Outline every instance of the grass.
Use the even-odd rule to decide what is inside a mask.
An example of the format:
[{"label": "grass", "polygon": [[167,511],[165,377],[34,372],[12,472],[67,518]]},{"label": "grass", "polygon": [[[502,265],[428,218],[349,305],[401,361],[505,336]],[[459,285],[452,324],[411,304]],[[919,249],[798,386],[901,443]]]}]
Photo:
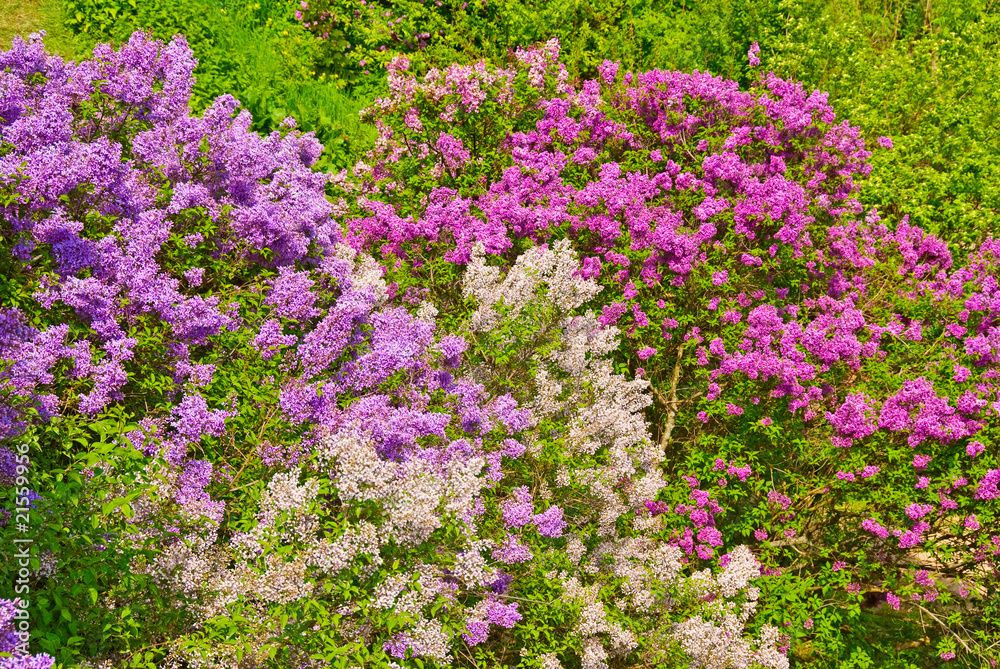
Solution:
[{"label": "grass", "polygon": [[13,39],[17,35],[24,37],[33,32],[46,31],[45,43],[48,51],[65,58],[76,58],[80,47],[72,32],[64,26],[64,17],[59,0],[0,0],[0,51],[9,49]]}]

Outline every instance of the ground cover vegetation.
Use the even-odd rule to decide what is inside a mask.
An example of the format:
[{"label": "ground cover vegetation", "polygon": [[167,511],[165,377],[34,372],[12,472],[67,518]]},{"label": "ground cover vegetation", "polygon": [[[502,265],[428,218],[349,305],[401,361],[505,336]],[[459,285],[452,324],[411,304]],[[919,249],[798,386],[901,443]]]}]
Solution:
[{"label": "ground cover vegetation", "polygon": [[[1000,244],[990,236],[997,213],[997,9],[990,4],[666,3],[227,3],[220,0],[68,0],[62,8],[79,50],[76,63],[46,53],[43,37],[16,38],[0,58],[0,484],[4,485],[0,665],[14,667],[749,667],[994,666],[1000,656],[1000,452],[997,448]],[[18,635],[29,616],[30,644]]]}]

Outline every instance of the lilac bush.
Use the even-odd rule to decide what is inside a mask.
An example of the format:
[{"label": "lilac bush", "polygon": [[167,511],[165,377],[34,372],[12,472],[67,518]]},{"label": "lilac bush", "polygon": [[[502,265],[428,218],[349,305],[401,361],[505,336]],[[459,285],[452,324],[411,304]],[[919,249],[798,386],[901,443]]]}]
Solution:
[{"label": "lilac bush", "polygon": [[[837,120],[824,95],[762,72],[750,91],[708,73],[621,72],[618,64],[605,62],[597,79],[570,84],[554,42],[516,52],[506,69],[456,65],[415,80],[401,57],[390,66],[389,93],[366,112],[379,129],[379,141],[364,161],[336,179],[348,212],[341,216],[353,247],[370,251],[387,267],[390,286],[404,298],[418,288],[455,322],[479,318],[455,289],[455,277],[480,243],[493,267],[509,267],[529,249],[568,240],[583,260],[578,274],[605,288],[580,307],[598,312],[598,323],[625,333],[615,358],[619,368],[650,382],[655,404],[649,411],[669,484],[648,509],[683,505],[668,515],[677,543],[691,559],[711,559],[715,542],[731,544],[754,539],[773,589],[799,594],[767,614],[790,625],[797,637],[825,645],[826,662],[848,649],[840,623],[880,603],[917,617],[968,607],[969,623],[944,624],[940,651],[991,657],[988,612],[1000,539],[989,529],[998,517],[994,482],[1000,463],[990,437],[997,412],[996,323],[997,243],[991,239],[959,261],[944,242],[901,220],[889,223],[857,202],[858,186],[870,172],[870,154],[857,129]],[[838,592],[833,608],[811,592]],[[684,498],[700,490],[703,502],[691,508]]]},{"label": "lilac bush", "polygon": [[[33,527],[40,533],[27,571],[33,594],[33,642],[65,664],[140,666],[475,666],[512,665],[608,667],[611,662],[719,663],[698,639],[739,639],[725,650],[727,661],[786,668],[784,632],[753,617],[762,604],[760,563],[744,544],[724,545],[712,518],[722,510],[709,491],[692,484],[689,496],[702,558],[720,551],[718,567],[688,569],[691,529],[678,541],[653,499],[664,490],[664,453],[652,440],[643,411],[651,402],[647,383],[615,370],[609,358],[619,345],[617,330],[581,307],[606,289],[580,272],[579,258],[568,243],[526,250],[502,270],[488,263],[482,242],[466,249],[458,290],[470,318],[453,318],[416,290],[404,298],[375,258],[353,247],[339,220],[357,204],[325,197],[324,187],[350,187],[344,179],[311,171],[320,145],[289,122],[266,138],[249,132],[250,120],[231,97],[221,97],[200,116],[189,112],[193,61],[182,37],[166,45],[137,33],[118,50],[99,45],[92,59],[73,65],[47,55],[37,35],[0,54],[0,189],[4,307],[0,315],[1,446],[29,446]],[[468,157],[459,143],[437,142],[456,166]],[[0,522],[7,540],[22,531]]]},{"label": "lilac bush", "polygon": [[[249,131],[250,118],[232,97],[221,97],[199,118],[188,114],[194,62],[182,37],[162,46],[137,34],[121,50],[99,45],[92,59],[75,65],[46,54],[40,38],[20,41],[0,58],[0,76],[3,80],[3,151],[0,157],[4,236],[12,245],[9,271],[26,298],[65,315],[43,329],[30,325],[16,304],[0,312],[3,333],[0,346],[9,367],[1,382],[6,401],[0,436],[16,436],[25,426],[19,407],[34,407],[43,417],[53,415],[60,398],[47,391],[58,364],[71,364],[71,373],[85,389],[70,400],[79,411],[92,416],[123,396],[128,366],[144,343],[140,335],[146,320],[161,322],[170,341],[162,355],[179,385],[193,374],[188,351],[235,323],[220,297],[207,294],[255,263],[277,267],[300,261],[313,262],[338,239],[322,189],[325,177],[307,169],[322,148],[311,137],[274,133],[264,139]],[[78,328],[90,329],[92,337],[78,338]]]}]

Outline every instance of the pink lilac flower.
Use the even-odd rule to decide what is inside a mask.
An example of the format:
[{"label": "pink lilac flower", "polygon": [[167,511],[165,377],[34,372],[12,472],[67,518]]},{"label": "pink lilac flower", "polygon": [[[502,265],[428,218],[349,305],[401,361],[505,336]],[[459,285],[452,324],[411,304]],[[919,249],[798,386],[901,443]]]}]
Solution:
[{"label": "pink lilac flower", "polygon": [[767,497],[768,503],[781,506],[782,510],[787,510],[791,504],[791,499],[785,495],[773,490],[769,492]]},{"label": "pink lilac flower", "polygon": [[935,509],[932,505],[915,503],[907,506],[905,510],[906,514],[913,520],[919,520]]},{"label": "pink lilac flower", "polygon": [[877,466],[869,465],[864,467],[860,474],[861,478],[869,478],[877,474],[881,469]]},{"label": "pink lilac flower", "polygon": [[1000,498],[1000,469],[994,469],[988,471],[978,483],[975,495],[975,499],[984,500],[991,500]]},{"label": "pink lilac flower", "polygon": [[747,478],[752,474],[752,470],[750,466],[746,465],[742,467],[739,467],[732,463],[726,468],[726,473],[731,476],[735,476],[742,482],[746,482]]},{"label": "pink lilac flower", "polygon": [[874,519],[869,518],[861,522],[861,528],[884,539],[888,538],[890,534],[888,530]]}]

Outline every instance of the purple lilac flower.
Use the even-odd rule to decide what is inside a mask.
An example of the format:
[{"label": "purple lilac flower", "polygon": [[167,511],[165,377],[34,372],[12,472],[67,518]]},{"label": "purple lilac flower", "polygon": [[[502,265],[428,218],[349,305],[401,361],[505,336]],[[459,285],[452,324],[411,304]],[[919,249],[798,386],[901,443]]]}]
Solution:
[{"label": "purple lilac flower", "polygon": [[[481,620],[468,620],[466,623],[466,630],[461,636],[469,646],[475,646],[485,642],[489,635],[489,630],[490,622]],[[395,655],[395,657],[403,657],[400,655]]]},{"label": "purple lilac flower", "polygon": [[279,276],[271,282],[271,288],[265,300],[265,304],[274,308],[274,315],[291,320],[301,321],[319,315],[320,310],[314,307],[316,296],[311,290],[314,283],[307,272],[296,272],[293,267],[286,266],[279,268]]},{"label": "purple lilac flower", "polygon": [[517,612],[518,604],[514,602],[508,604],[504,604],[496,601],[490,601],[486,608],[486,616],[489,621],[495,625],[509,629],[513,628],[516,623],[522,620],[523,616]]},{"label": "purple lilac flower", "polygon": [[562,536],[562,533],[567,524],[563,519],[563,510],[557,506],[551,506],[544,513],[535,515],[532,519],[532,522],[537,525],[539,533],[543,536],[555,538]]},{"label": "purple lilac flower", "polygon": [[393,657],[398,658],[404,658],[406,654],[406,650],[408,645],[408,637],[401,633],[396,635],[393,639],[388,640],[383,643],[382,647],[384,651]]},{"label": "purple lilac flower", "polygon": [[492,557],[497,560],[506,564],[512,564],[524,562],[532,559],[533,555],[528,547],[521,543],[519,539],[516,535],[508,534],[502,545],[493,548],[492,553]]},{"label": "purple lilac flower", "polygon": [[177,429],[178,434],[190,441],[195,442],[199,441],[202,436],[221,436],[225,431],[225,420],[234,416],[236,412],[223,410],[209,410],[205,399],[198,393],[190,393],[185,395],[181,402],[170,411],[175,420],[170,424]]},{"label": "purple lilac flower", "polygon": [[505,501],[501,503],[501,511],[503,520],[505,524],[511,527],[521,527],[531,522],[534,510],[534,506],[531,500],[531,496],[528,492],[527,486],[521,486],[514,489],[513,493],[514,499]]},{"label": "purple lilac flower", "polygon": [[19,609],[20,600],[6,600],[0,599],[0,652],[9,653],[12,657],[0,658],[0,669],[51,669],[55,661],[52,657],[46,654],[32,655],[24,655],[17,652],[20,639],[14,628],[15,617]]},{"label": "purple lilac flower", "polygon": [[0,448],[0,485],[10,486],[14,484],[17,474],[17,468],[16,455],[14,451],[8,447],[4,446]]},{"label": "purple lilac flower", "polygon": [[202,283],[205,271],[204,268],[195,267],[184,271],[183,274],[189,286],[193,288],[199,287]]},{"label": "purple lilac flower", "polygon": [[513,576],[503,571],[499,571],[495,580],[488,584],[488,586],[494,593],[501,594],[506,593],[510,585],[513,581]]}]

